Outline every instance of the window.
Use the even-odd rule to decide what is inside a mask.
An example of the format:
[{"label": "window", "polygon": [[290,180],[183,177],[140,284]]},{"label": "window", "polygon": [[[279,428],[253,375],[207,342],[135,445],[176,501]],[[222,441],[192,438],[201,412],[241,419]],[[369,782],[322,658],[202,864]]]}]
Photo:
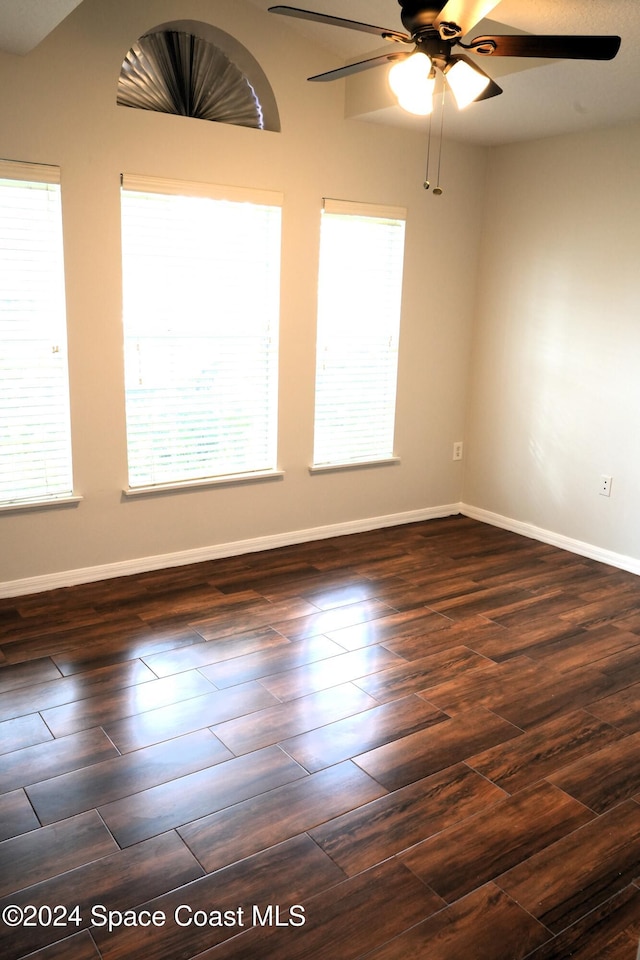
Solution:
[{"label": "window", "polygon": [[73,489],[71,451],[60,183],[59,168],[0,160],[0,505],[15,506],[71,498]]},{"label": "window", "polygon": [[316,366],[316,389],[314,467],[321,468],[391,459],[393,454],[396,392],[404,242],[404,210],[325,199],[321,227]]},{"label": "window", "polygon": [[280,195],[270,193],[125,176],[122,189],[123,301],[129,482],[131,491],[163,485],[274,472],[276,463],[277,359],[280,271]]},{"label": "window", "polygon": [[117,91],[117,103],[122,106],[277,132],[281,129],[278,108],[273,90],[262,67],[249,50],[234,37],[209,23],[183,20],[162,23],[146,31],[130,48],[122,63]]}]

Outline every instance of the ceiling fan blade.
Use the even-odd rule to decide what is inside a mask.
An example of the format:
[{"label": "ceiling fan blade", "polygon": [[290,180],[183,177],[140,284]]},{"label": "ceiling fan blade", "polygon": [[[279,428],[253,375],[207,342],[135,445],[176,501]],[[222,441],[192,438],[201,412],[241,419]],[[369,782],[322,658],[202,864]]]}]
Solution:
[{"label": "ceiling fan blade", "polygon": [[458,36],[464,36],[480,21],[487,16],[494,7],[498,5],[499,0],[448,0],[434,21],[434,25],[438,28],[445,24],[456,24],[459,29]]},{"label": "ceiling fan blade", "polygon": [[616,36],[561,36],[509,35],[507,36],[487,36],[474,38],[466,48],[475,53],[492,56],[574,59],[609,60],[614,58],[619,50],[621,39]]},{"label": "ceiling fan blade", "polygon": [[355,63],[307,78],[311,81],[331,81],[343,78],[362,71],[406,58],[411,55],[409,53],[390,53]]},{"label": "ceiling fan blade", "polygon": [[385,39],[408,43],[412,42],[409,36],[401,32],[394,30],[324,14],[293,7],[279,5],[268,8],[268,12],[303,19],[373,34]]}]

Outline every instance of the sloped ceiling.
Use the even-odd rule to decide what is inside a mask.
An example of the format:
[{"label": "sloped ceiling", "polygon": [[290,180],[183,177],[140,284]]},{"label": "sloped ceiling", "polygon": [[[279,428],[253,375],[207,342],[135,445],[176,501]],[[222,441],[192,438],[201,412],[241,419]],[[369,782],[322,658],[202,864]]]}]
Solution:
[{"label": "sloped ceiling", "polygon": [[[640,0],[502,0],[491,13],[492,21],[481,22],[469,35],[515,31],[534,33],[616,34],[622,36],[622,49],[612,62],[495,60],[484,58],[481,66],[499,81],[505,92],[499,97],[476,104],[459,113],[453,105],[447,106],[445,137],[487,145],[526,140],[640,119],[640,74],[637,57],[640,46]],[[0,0],[0,51],[26,56],[83,0]],[[326,70],[381,52],[374,36],[346,29],[273,16],[293,44],[310,39],[326,50]],[[346,85],[346,116],[377,123],[421,127],[426,121],[413,119],[395,106],[386,86],[386,68],[378,68],[339,82]],[[402,30],[398,0],[292,0],[291,5]],[[275,0],[248,0],[257,10],[265,11]],[[211,0],[211,21],[215,26],[215,0]],[[307,79],[300,75],[299,84],[304,85]]]},{"label": "sloped ceiling", "polygon": [[0,0],[0,50],[19,55],[26,55],[33,49],[80,4],[83,0]]}]

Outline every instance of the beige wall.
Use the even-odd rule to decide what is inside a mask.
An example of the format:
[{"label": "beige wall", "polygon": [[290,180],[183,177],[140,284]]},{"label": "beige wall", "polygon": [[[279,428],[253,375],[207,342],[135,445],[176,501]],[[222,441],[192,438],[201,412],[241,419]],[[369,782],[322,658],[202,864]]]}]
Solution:
[{"label": "beige wall", "polygon": [[[464,499],[475,508],[617,554],[614,560],[640,573],[640,517],[637,506],[640,489],[640,268],[640,191],[638,184],[640,125],[633,125],[502,148],[492,152],[486,198],[481,269],[467,428],[467,448]],[[610,499],[598,495],[602,474],[614,477]]]},{"label": "beige wall", "polygon": [[[77,507],[0,513],[0,586],[60,574],[62,583],[72,572],[198,550],[207,551],[222,545],[446,507],[462,499],[462,468],[451,460],[452,442],[463,437],[470,342],[486,151],[452,145],[446,150],[446,193],[438,199],[422,190],[426,142],[422,134],[345,119],[342,84],[306,84],[305,77],[336,62],[327,52],[299,42],[285,22],[236,0],[87,0],[46,40],[25,58],[0,53],[0,157],[60,165],[62,174],[73,435],[76,488],[84,499]],[[282,286],[279,466],[285,471],[284,480],[195,490],[125,500],[126,460],[123,389],[119,223],[119,177],[122,172],[253,186],[284,192]],[[396,445],[401,465],[309,476],[312,446],[315,308],[320,203],[323,196],[407,206],[408,216]],[[116,82],[124,53],[143,32],[159,23],[185,18],[209,22],[235,37],[257,58],[272,84],[279,107],[283,132],[276,134],[116,107]]]}]

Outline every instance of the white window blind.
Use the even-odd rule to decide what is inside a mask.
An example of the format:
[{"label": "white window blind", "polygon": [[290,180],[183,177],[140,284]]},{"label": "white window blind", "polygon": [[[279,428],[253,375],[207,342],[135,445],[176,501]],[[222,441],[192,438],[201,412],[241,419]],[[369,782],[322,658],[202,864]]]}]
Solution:
[{"label": "white window blind", "polygon": [[0,505],[18,505],[70,497],[73,491],[70,427],[60,181],[58,168],[0,160]]},{"label": "white window blind", "polygon": [[281,197],[272,193],[124,176],[122,194],[123,295],[129,483],[132,489],[275,470],[276,462],[278,319],[279,313]]},{"label": "white window blind", "polygon": [[314,461],[315,467],[372,462],[392,458],[393,452],[404,242],[405,212],[400,209],[326,199],[322,211],[317,329]]}]

